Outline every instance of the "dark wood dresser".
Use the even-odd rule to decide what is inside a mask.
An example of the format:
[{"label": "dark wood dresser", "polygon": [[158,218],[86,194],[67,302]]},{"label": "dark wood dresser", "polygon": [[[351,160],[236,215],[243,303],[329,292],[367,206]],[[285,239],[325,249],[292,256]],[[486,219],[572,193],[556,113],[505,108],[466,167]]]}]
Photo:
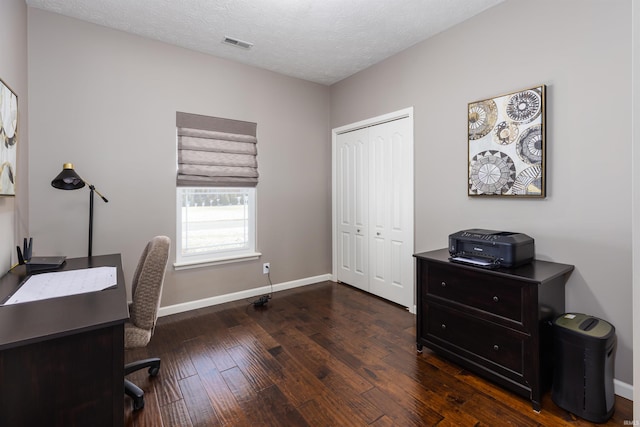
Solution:
[{"label": "dark wood dresser", "polygon": [[534,411],[539,411],[542,392],[551,385],[553,356],[551,326],[553,319],[565,311],[565,284],[574,267],[570,265],[536,260],[526,265],[510,269],[503,268],[492,270],[450,262],[448,250],[443,249],[414,255],[417,261],[417,348],[419,352],[425,346],[471,371],[531,400]]}]

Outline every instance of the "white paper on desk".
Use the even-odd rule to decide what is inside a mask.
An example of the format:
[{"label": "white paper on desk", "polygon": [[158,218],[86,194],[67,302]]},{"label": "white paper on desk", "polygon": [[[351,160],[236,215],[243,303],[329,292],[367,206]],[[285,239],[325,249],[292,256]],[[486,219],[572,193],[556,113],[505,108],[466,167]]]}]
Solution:
[{"label": "white paper on desk", "polygon": [[117,271],[116,267],[97,267],[91,268],[58,272],[41,273],[29,277],[20,287],[4,304],[7,305],[85,293],[103,290],[117,284]]}]

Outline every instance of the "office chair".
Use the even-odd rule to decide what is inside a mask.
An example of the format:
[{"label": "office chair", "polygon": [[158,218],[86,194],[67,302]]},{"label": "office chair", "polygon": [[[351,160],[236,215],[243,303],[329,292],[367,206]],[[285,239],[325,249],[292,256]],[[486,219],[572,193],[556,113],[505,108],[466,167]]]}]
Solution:
[{"label": "office chair", "polygon": [[[132,282],[132,301],[129,306],[130,317],[129,322],[125,323],[124,336],[125,348],[145,347],[150,340],[155,327],[165,273],[171,242],[167,236],[155,236],[147,245],[142,254],[134,274]],[[151,376],[156,376],[160,368],[160,358],[150,358],[133,362],[125,365],[125,375],[146,368]],[[138,410],[144,408],[144,391],[126,378],[124,384],[125,393],[133,399],[133,409]]]}]

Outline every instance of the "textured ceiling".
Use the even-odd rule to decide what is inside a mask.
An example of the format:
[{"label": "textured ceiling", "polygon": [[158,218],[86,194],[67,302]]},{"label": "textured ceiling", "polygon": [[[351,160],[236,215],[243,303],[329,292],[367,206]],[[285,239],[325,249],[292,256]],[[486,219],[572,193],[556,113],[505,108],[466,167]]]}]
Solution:
[{"label": "textured ceiling", "polygon": [[[318,83],[330,85],[432,36],[505,0],[26,0],[29,6],[42,9],[220,57]],[[248,50],[221,43],[225,36],[252,43],[253,47]]]}]

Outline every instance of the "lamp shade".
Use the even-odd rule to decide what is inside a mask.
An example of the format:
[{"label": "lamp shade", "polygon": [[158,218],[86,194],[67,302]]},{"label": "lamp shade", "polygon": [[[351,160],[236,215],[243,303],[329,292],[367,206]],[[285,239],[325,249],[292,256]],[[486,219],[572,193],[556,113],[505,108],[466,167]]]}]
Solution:
[{"label": "lamp shade", "polygon": [[73,190],[81,188],[85,186],[85,183],[75,171],[72,163],[65,163],[63,166],[63,171],[54,178],[50,185],[58,189],[69,190]]}]

